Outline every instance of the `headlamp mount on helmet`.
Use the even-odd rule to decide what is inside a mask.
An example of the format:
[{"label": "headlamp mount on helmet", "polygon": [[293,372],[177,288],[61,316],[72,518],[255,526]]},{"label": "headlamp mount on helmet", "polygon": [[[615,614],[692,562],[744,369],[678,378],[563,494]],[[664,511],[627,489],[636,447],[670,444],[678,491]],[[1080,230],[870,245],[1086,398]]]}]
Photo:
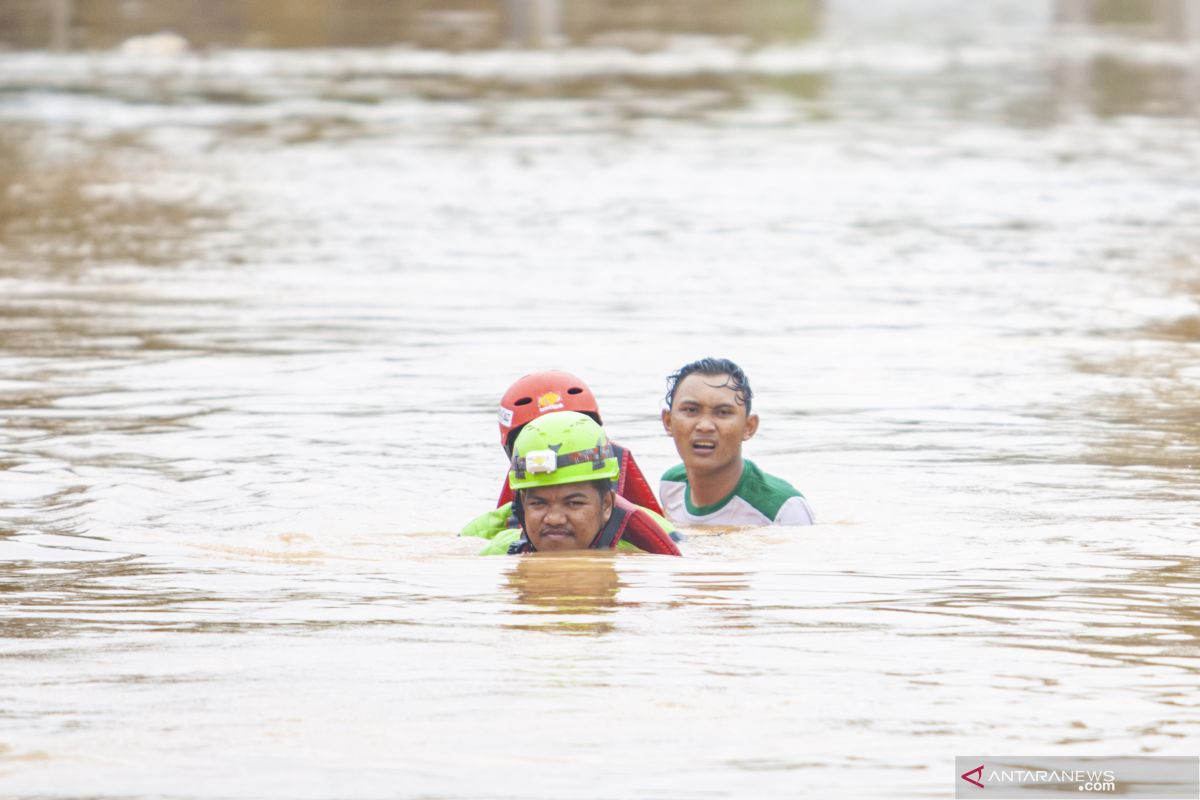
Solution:
[{"label": "headlamp mount on helmet", "polygon": [[550,474],[561,468],[590,462],[594,471],[605,469],[607,459],[615,458],[615,452],[610,444],[601,439],[594,448],[560,455],[554,449],[534,450],[522,456],[514,456],[512,460],[512,470],[520,480],[528,474]]}]

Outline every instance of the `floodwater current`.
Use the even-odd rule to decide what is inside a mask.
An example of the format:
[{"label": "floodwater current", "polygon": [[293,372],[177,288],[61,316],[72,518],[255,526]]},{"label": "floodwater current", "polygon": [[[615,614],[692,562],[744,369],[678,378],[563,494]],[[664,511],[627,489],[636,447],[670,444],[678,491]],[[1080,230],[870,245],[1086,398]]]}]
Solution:
[{"label": "floodwater current", "polygon": [[[716,34],[530,48],[105,49],[0,51],[0,796],[19,798],[739,798],[948,796],[955,754],[1195,755],[1200,710],[1200,37],[1065,21],[1044,2],[981,2],[951,20],[933,4],[831,2],[808,39],[756,41]],[[666,373],[703,355],[733,357],[749,372],[763,424],[745,454],[802,489],[819,517],[814,528],[687,532],[683,557],[476,558],[480,543],[453,533],[494,501],[505,466],[495,430],[497,398],[518,375],[554,366],[582,374],[599,396],[607,427],[653,476],[677,461],[658,419]]]}]

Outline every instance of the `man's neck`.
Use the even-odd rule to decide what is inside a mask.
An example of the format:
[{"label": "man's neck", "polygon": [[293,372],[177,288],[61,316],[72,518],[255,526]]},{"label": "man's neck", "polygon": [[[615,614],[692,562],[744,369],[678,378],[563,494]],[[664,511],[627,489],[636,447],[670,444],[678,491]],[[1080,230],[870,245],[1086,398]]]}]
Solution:
[{"label": "man's neck", "polygon": [[716,471],[699,474],[688,473],[689,494],[692,505],[699,508],[717,503],[724,499],[734,491],[741,479],[744,468],[744,461],[741,457]]}]

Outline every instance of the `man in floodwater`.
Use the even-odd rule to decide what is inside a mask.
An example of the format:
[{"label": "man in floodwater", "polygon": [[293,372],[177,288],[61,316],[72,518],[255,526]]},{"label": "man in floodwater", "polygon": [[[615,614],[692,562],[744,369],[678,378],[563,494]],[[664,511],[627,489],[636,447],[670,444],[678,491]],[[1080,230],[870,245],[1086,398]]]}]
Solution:
[{"label": "man in floodwater", "polygon": [[[499,420],[500,441],[506,455],[511,459],[514,443],[525,425],[544,414],[564,410],[580,412],[603,424],[595,396],[586,383],[571,373],[555,370],[548,370],[525,375],[512,384],[500,399]],[[629,449],[610,441],[619,464],[619,473],[615,487],[616,492],[633,503],[661,515],[663,510]],[[506,477],[496,508],[477,517],[464,527],[459,535],[492,538],[502,531],[517,526],[512,507],[513,494]]]},{"label": "man in floodwater", "polygon": [[751,412],[752,391],[744,371],[730,360],[706,358],[687,364],[668,378],[667,409],[662,412],[663,426],[672,437],[683,463],[667,471],[661,479],[660,494],[667,517],[678,523],[745,526],[814,524],[814,515],[803,495],[788,482],[764,472],[742,456],[742,445],[756,434],[760,418]]},{"label": "man in floodwater", "polygon": [[514,511],[521,528],[498,533],[481,555],[590,550],[629,550],[680,556],[672,537],[673,527],[658,514],[629,502],[617,494],[612,483],[619,477],[618,460],[601,426],[584,414],[567,410],[547,414],[529,423],[514,442],[509,484],[515,494]]}]

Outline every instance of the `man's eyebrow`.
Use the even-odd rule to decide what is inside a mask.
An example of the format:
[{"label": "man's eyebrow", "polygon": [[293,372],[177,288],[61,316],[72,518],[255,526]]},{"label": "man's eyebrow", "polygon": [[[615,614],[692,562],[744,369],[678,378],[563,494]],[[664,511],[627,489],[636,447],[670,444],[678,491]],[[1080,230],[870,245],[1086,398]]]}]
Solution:
[{"label": "man's eyebrow", "polygon": [[[697,399],[684,397],[677,400],[676,403],[680,405],[689,404],[701,406],[705,406],[706,404]],[[710,406],[715,409],[728,408],[736,408],[736,403],[729,401],[721,401]]]}]

